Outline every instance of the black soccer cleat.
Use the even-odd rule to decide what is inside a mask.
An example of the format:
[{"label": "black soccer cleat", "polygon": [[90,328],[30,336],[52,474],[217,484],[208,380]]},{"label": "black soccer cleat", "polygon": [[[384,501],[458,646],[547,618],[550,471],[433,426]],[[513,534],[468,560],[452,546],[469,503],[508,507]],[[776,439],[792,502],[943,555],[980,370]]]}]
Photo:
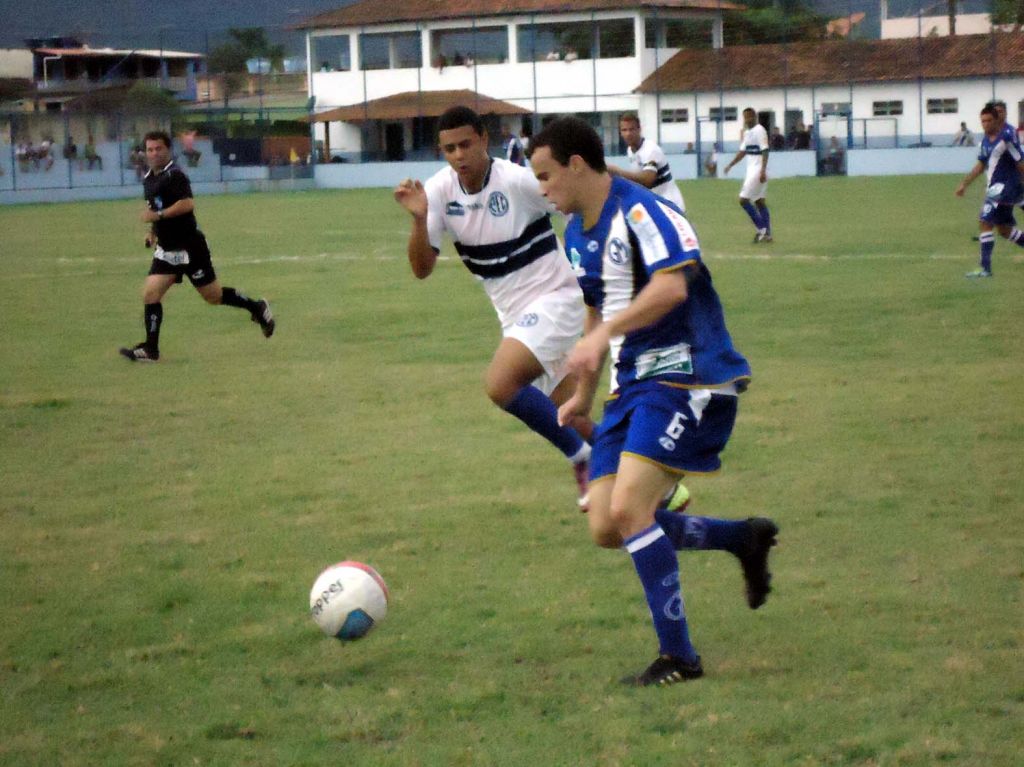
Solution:
[{"label": "black soccer cleat", "polygon": [[771,575],[768,569],[768,557],[771,546],[776,545],[777,526],[770,518],[754,517],[747,520],[748,530],[748,538],[741,553],[738,554],[744,575],[748,606],[754,610],[764,604],[771,589]]},{"label": "black soccer cleat", "polygon": [[258,309],[251,314],[252,321],[260,325],[264,337],[268,338],[273,335],[276,327],[276,323],[268,301],[261,299],[258,302]]},{"label": "black soccer cleat", "polygon": [[657,658],[648,668],[638,675],[631,675],[621,679],[622,683],[631,686],[642,687],[655,685],[664,686],[695,679],[702,677],[704,673],[699,656],[691,663],[675,657],[663,655]]},{"label": "black soccer cleat", "polygon": [[145,343],[141,343],[131,348],[123,347],[118,350],[120,354],[132,362],[155,362],[159,360],[159,352],[156,350],[150,350]]}]

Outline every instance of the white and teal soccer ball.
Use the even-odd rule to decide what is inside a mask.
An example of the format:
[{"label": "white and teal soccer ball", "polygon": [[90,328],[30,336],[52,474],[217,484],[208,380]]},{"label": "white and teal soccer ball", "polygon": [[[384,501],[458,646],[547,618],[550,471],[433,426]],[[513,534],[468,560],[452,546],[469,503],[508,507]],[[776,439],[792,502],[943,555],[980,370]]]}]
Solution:
[{"label": "white and teal soccer ball", "polygon": [[368,565],[353,561],[344,561],[326,568],[317,578],[310,593],[310,614],[325,635],[344,641],[352,641],[363,637],[387,615],[388,588],[379,573]]}]

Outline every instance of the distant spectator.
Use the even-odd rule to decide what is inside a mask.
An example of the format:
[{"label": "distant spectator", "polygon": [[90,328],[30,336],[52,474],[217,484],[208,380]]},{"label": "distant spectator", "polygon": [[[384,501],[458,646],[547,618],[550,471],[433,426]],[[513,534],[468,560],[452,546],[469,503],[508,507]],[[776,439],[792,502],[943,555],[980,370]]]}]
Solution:
[{"label": "distant spectator", "polygon": [[31,146],[31,142],[23,142],[18,143],[15,153],[16,162],[20,171],[24,173],[30,171],[30,164],[34,156],[34,151]]},{"label": "distant spectator", "polygon": [[566,52],[563,58],[564,62],[570,62],[578,60],[579,57],[575,49],[569,48]]},{"label": "distant spectator", "polygon": [[184,132],[181,137],[182,145],[182,153],[186,159],[188,167],[197,167],[200,159],[202,155],[201,151],[195,149],[194,144],[197,133],[193,128]]},{"label": "distant spectator", "polygon": [[717,177],[718,173],[718,167],[719,155],[721,150],[721,146],[718,142],[714,142],[712,151],[705,160],[704,165],[705,170],[709,176]]},{"label": "distant spectator", "polygon": [[790,145],[791,149],[796,150],[806,150],[810,149],[810,132],[802,122],[798,122],[793,132],[793,140]]},{"label": "distant spectator", "polygon": [[448,65],[448,61],[446,56],[442,53],[438,53],[434,60],[434,66],[437,67],[439,74],[443,72],[444,68]]},{"label": "distant spectator", "polygon": [[517,165],[525,166],[525,150],[521,141],[509,127],[503,126],[502,130],[505,141],[506,159],[510,162]]},{"label": "distant spectator", "polygon": [[98,165],[101,172],[103,168],[103,162],[102,158],[97,152],[94,139],[92,135],[88,135],[84,150],[84,159],[88,170],[92,170],[94,165]]},{"label": "distant spectator", "polygon": [[62,156],[71,164],[77,164],[80,170],[82,166],[79,158],[77,145],[74,141],[73,137],[69,135],[62,151]]},{"label": "distant spectator", "polygon": [[459,66],[465,64],[465,57],[460,53],[456,51],[453,57],[452,61],[453,65]]},{"label": "distant spectator", "polygon": [[130,165],[135,171],[137,180],[141,181],[147,170],[147,165],[145,149],[141,143],[136,143],[132,149],[129,160]]},{"label": "distant spectator", "polygon": [[545,59],[548,61],[557,61],[561,59],[560,53],[556,50],[552,50],[546,55]]},{"label": "distant spectator", "polygon": [[786,149],[786,141],[778,126],[774,126],[771,133],[769,141],[770,141],[770,149],[773,151],[780,151]]},{"label": "distant spectator", "polygon": [[959,131],[954,134],[951,146],[974,146],[975,142],[974,138],[971,132],[968,130],[965,122],[961,122]]},{"label": "distant spectator", "polygon": [[47,136],[42,139],[39,146],[36,151],[36,163],[37,167],[41,164],[45,171],[49,171],[53,166],[54,162],[52,151],[53,139]]},{"label": "distant spectator", "polygon": [[686,147],[683,153],[686,154],[694,154],[695,150],[693,142],[687,142]]}]

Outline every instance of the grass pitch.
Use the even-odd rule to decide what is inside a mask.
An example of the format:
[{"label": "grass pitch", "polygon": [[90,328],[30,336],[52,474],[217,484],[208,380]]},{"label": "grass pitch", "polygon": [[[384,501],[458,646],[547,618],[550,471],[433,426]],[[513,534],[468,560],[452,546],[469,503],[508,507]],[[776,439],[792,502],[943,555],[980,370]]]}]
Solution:
[{"label": "grass pitch", "polygon": [[[207,307],[186,284],[167,295],[160,364],[141,367],[118,358],[115,348],[142,340],[139,291],[147,263],[136,201],[0,208],[0,526],[0,763],[15,765],[922,765],[1013,765],[1024,751],[1024,565],[1021,557],[1024,435],[1024,252],[999,241],[993,280],[968,281],[978,200],[956,200],[950,176],[890,179],[794,179],[771,183],[775,244],[757,247],[731,182],[689,182],[683,189],[737,343],[755,370],[720,476],[691,482],[695,512],[734,517],[770,514],[783,529],[772,559],[776,590],[759,612],[745,608],[739,566],[722,552],[681,555],[684,596],[707,678],[662,690],[624,690],[615,680],[649,662],[657,651],[639,584],[626,555],[593,548],[576,511],[570,470],[553,449],[485,401],[480,380],[499,333],[483,292],[451,257],[425,283],[413,280],[403,259],[408,219],[383,190],[199,198],[196,209],[223,283],[272,300],[279,333],[268,342],[237,309]],[[366,640],[345,647],[322,637],[306,614],[307,592],[320,567],[346,557],[370,562],[392,587],[391,614]]]}]

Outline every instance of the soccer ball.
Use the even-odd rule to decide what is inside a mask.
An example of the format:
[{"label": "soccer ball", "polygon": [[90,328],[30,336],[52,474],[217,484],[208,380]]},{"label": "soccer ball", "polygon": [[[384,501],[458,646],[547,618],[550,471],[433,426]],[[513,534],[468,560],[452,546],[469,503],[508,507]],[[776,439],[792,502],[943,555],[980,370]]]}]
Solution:
[{"label": "soccer ball", "polygon": [[344,561],[324,569],[315,581],[310,594],[310,612],[313,619],[325,634],[343,641],[352,641],[363,637],[387,615],[388,590],[384,581],[377,571],[365,564],[353,561]]}]

